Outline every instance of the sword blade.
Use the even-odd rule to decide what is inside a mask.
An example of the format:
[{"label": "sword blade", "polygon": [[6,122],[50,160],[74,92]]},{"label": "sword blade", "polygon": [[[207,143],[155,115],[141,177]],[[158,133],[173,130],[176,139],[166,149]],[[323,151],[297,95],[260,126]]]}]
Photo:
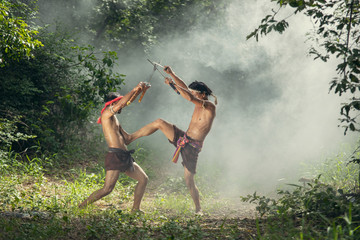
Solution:
[{"label": "sword blade", "polygon": [[154,66],[154,70],[155,68],[165,79],[166,77],[157,67],[157,66],[161,66],[163,69],[164,67],[158,63],[156,63],[148,59],[147,60]]},{"label": "sword blade", "polygon": [[[155,69],[165,78],[167,77],[156,67],[158,66],[164,69],[164,68],[165,67],[160,64],[152,61],[148,59],[147,60],[154,66],[154,70]],[[170,84],[170,87],[174,89],[176,93],[180,95],[180,93],[173,84]]]},{"label": "sword blade", "polygon": [[163,66],[159,63],[151,61],[152,60],[147,59],[152,65],[157,66],[163,68],[165,67]]},{"label": "sword blade", "polygon": [[153,76],[155,71],[156,71],[156,66],[154,66],[152,73],[151,73],[147,82],[150,83],[150,79],[151,80]]}]

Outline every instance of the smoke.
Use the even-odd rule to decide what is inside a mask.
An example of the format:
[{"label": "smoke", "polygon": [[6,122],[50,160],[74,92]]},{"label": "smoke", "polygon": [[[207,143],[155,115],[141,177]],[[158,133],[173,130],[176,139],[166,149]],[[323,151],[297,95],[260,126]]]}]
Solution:
[{"label": "smoke", "polygon": [[[343,129],[338,127],[340,103],[345,100],[329,92],[329,82],[336,74],[335,69],[336,63],[315,61],[306,54],[310,45],[306,37],[306,32],[311,32],[312,26],[310,20],[300,15],[289,18],[290,28],[281,35],[274,33],[262,38],[257,42],[253,39],[246,41],[246,35],[252,32],[273,6],[265,0],[260,1],[234,1],[228,6],[223,23],[206,29],[198,26],[188,35],[181,37],[168,36],[151,54],[152,59],[173,67],[174,71],[187,83],[197,80],[204,81],[218,97],[217,115],[211,131],[205,141],[198,163],[198,174],[210,180],[222,190],[234,193],[247,193],[255,191],[269,191],[280,184],[297,181],[297,177],[301,176],[301,166],[306,163],[310,163],[336,153],[341,143],[352,142],[355,138],[350,134],[343,136]],[[124,124],[131,132],[157,118],[163,118],[186,130],[193,110],[192,104],[178,96],[164,84],[159,74],[152,79],[152,87],[145,97],[144,102],[132,108],[131,118],[139,121]],[[145,75],[151,72],[151,66],[144,58],[122,63],[123,69],[128,69],[128,79],[135,84],[140,80],[146,80]],[[162,157],[168,157],[169,162],[173,149],[161,133],[157,133],[142,140],[151,142],[150,145],[158,154],[163,153]],[[170,165],[167,167],[181,169],[179,166]],[[283,12],[286,17],[289,12]]]},{"label": "smoke", "polygon": [[[132,56],[120,56],[119,72],[126,75],[126,84],[120,91],[124,94],[130,90],[140,81],[147,81],[152,69],[146,58],[172,66],[173,70],[187,83],[197,80],[205,82],[218,98],[217,114],[212,129],[206,139],[198,163],[198,176],[208,180],[225,192],[240,193],[251,193],[255,191],[267,191],[284,182],[294,182],[301,173],[302,164],[320,160],[329,155],[336,153],[341,143],[354,141],[355,137],[350,134],[343,136],[343,129],[338,127],[339,110],[342,99],[336,95],[328,93],[330,80],[335,76],[336,61],[324,63],[317,61],[306,55],[310,45],[306,37],[306,32],[311,32],[312,26],[310,20],[300,15],[293,16],[288,19],[290,26],[282,35],[274,33],[262,38],[257,43],[254,38],[246,41],[246,36],[256,28],[264,16],[277,7],[267,0],[233,1],[228,5],[225,15],[211,27],[195,26],[190,33],[182,36],[177,34],[159,39],[159,43],[148,56],[138,53],[134,50]],[[123,110],[119,118],[125,129],[130,133],[158,118],[162,118],[186,130],[189,124],[194,105],[179,96],[164,83],[160,73],[155,73],[151,81],[152,87],[147,92],[141,104],[134,103]],[[145,143],[171,174],[181,174],[182,168],[180,164],[174,165],[170,161],[174,149],[160,131],[136,142]],[[290,13],[285,11],[283,17],[287,17]],[[83,10],[86,13],[89,6]]]}]

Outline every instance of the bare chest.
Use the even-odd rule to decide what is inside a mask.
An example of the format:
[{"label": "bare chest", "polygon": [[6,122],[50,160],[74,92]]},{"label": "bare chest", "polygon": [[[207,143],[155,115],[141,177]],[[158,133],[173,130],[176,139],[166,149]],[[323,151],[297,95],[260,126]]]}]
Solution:
[{"label": "bare chest", "polygon": [[195,109],[193,114],[192,117],[192,122],[196,122],[200,123],[204,121],[206,121],[207,117],[206,111],[205,108],[204,108],[200,107],[202,108],[197,108]]},{"label": "bare chest", "polygon": [[106,139],[113,139],[121,137],[119,133],[120,131],[120,125],[118,121],[114,116],[110,121],[105,124],[104,122],[103,125],[103,131]]}]

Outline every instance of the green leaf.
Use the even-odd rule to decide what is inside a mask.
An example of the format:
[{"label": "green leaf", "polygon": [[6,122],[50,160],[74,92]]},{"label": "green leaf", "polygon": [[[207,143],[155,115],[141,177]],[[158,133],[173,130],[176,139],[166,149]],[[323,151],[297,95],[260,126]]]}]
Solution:
[{"label": "green leaf", "polygon": [[351,82],[359,83],[359,79],[357,78],[358,77],[353,74],[351,74],[349,75]]},{"label": "green leaf", "polygon": [[356,110],[360,110],[360,102],[359,101],[355,101],[354,103],[353,101],[353,106]]}]

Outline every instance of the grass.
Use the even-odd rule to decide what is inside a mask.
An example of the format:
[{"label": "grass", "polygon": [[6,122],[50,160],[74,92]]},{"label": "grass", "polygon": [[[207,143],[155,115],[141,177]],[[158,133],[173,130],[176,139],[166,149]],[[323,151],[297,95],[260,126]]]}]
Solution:
[{"label": "grass", "polygon": [[[136,182],[125,175],[121,174],[113,192],[109,195],[84,209],[78,209],[77,205],[93,192],[103,186],[105,173],[103,166],[103,157],[99,156],[97,161],[75,161],[59,164],[59,154],[48,157],[42,155],[33,158],[23,157],[10,151],[0,159],[0,239],[236,239],[244,235],[246,240],[255,233],[255,225],[254,220],[229,217],[228,202],[218,197],[216,193],[208,191],[201,192],[202,204],[206,216],[195,216],[192,200],[182,177],[160,176],[149,168],[145,170],[151,179],[141,207],[147,214],[134,214],[130,212],[133,196],[133,192]],[[146,166],[144,158],[149,157],[150,153],[138,146],[135,154],[136,160],[142,166]],[[210,189],[201,178],[197,177],[200,189]],[[82,159],[80,152],[74,159]]]},{"label": "grass", "polygon": [[[0,239],[360,239],[360,202],[357,190],[359,186],[358,179],[359,165],[349,163],[349,154],[342,153],[336,156],[305,167],[304,172],[309,181],[304,184],[289,184],[286,188],[277,190],[277,198],[273,199],[266,196],[251,195],[234,200],[222,198],[212,190],[211,182],[200,174],[196,174],[196,181],[199,187],[204,216],[195,216],[194,206],[182,176],[163,174],[154,162],[143,160],[153,158],[152,153],[137,144],[135,156],[137,162],[144,168],[150,179],[142,204],[145,214],[135,214],[130,212],[136,182],[122,173],[113,192],[109,195],[84,209],[78,209],[77,205],[94,191],[102,187],[104,182],[103,156],[92,152],[93,160],[82,161],[88,156],[80,152],[73,152],[73,158],[63,162],[61,154],[49,156],[40,154],[31,158],[10,152],[1,152],[0,165]],[[257,211],[257,218],[255,218],[255,206]]]},{"label": "grass", "polygon": [[[359,176],[359,164],[349,163],[352,151],[344,151],[336,156],[306,167],[304,171],[307,174],[308,180],[305,184],[290,184],[284,189],[277,190],[277,198],[273,199],[265,196],[260,196],[255,193],[241,198],[246,202],[256,203],[259,216],[257,220],[257,239],[360,239],[360,196],[358,176]],[[355,152],[355,158],[359,158],[359,152]]]}]

